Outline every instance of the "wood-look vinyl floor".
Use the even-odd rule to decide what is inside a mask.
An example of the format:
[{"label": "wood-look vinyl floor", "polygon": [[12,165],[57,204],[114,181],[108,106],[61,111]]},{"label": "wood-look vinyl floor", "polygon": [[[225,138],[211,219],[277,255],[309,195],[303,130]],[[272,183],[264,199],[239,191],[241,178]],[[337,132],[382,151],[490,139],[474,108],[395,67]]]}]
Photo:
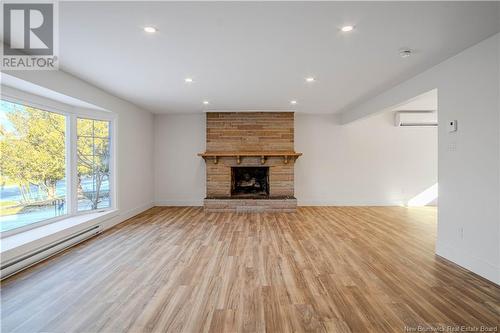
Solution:
[{"label": "wood-look vinyl floor", "polygon": [[404,332],[421,327],[438,327],[458,325],[495,327],[500,324],[500,287],[434,255],[436,228],[436,210],[432,208],[378,207],[315,207],[299,208],[297,213],[204,213],[201,208],[162,208],[156,207],[92,239],[2,282],[1,319],[2,332],[296,332],[308,331],[329,332]]}]

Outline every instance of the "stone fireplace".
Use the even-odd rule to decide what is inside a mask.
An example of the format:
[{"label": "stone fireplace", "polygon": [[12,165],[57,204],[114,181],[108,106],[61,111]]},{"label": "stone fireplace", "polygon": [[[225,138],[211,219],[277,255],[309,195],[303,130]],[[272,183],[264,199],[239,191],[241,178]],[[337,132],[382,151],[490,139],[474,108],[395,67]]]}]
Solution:
[{"label": "stone fireplace", "polygon": [[206,117],[206,151],[199,154],[206,160],[206,190],[207,196],[204,201],[204,208],[209,211],[295,211],[297,203],[294,194],[294,161],[302,154],[294,152],[294,114],[290,112],[207,112]]}]

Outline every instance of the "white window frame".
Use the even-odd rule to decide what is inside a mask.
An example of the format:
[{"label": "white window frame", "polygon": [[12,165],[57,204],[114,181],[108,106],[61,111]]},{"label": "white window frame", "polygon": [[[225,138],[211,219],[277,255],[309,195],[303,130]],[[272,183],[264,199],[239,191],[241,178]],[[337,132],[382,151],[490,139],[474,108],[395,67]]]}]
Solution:
[{"label": "white window frame", "polygon": [[[117,210],[117,200],[116,181],[117,177],[116,170],[116,132],[117,114],[112,112],[88,109],[69,105],[46,98],[8,87],[1,86],[2,90],[0,99],[9,102],[31,107],[65,116],[66,118],[65,134],[66,136],[65,141],[66,147],[65,151],[66,161],[66,214],[40,221],[32,223],[28,225],[2,232],[0,239],[42,226],[75,216],[98,213],[115,210]],[[77,118],[82,118],[87,119],[109,121],[110,141],[110,174],[109,181],[111,201],[110,207],[100,209],[83,211],[77,212],[77,163],[78,159],[77,154]]]}]

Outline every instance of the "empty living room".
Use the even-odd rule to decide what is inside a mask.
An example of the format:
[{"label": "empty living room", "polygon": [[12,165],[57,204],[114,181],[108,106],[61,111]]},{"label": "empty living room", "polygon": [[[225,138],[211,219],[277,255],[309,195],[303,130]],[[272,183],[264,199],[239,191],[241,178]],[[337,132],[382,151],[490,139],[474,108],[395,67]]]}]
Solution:
[{"label": "empty living room", "polygon": [[108,1],[2,0],[0,137],[0,329],[2,333],[278,332],[334,332],[357,333],[419,332],[500,332],[500,1]]}]

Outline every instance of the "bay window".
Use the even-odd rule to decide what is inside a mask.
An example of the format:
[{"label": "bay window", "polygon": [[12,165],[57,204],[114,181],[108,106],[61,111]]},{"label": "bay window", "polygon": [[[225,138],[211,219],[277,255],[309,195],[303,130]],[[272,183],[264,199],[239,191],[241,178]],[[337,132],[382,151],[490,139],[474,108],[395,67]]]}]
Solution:
[{"label": "bay window", "polygon": [[1,99],[0,108],[0,230],[4,236],[79,214],[104,210],[113,208],[112,181],[112,116],[97,117],[79,113],[72,110],[67,112],[48,108],[34,107],[27,103]]}]

